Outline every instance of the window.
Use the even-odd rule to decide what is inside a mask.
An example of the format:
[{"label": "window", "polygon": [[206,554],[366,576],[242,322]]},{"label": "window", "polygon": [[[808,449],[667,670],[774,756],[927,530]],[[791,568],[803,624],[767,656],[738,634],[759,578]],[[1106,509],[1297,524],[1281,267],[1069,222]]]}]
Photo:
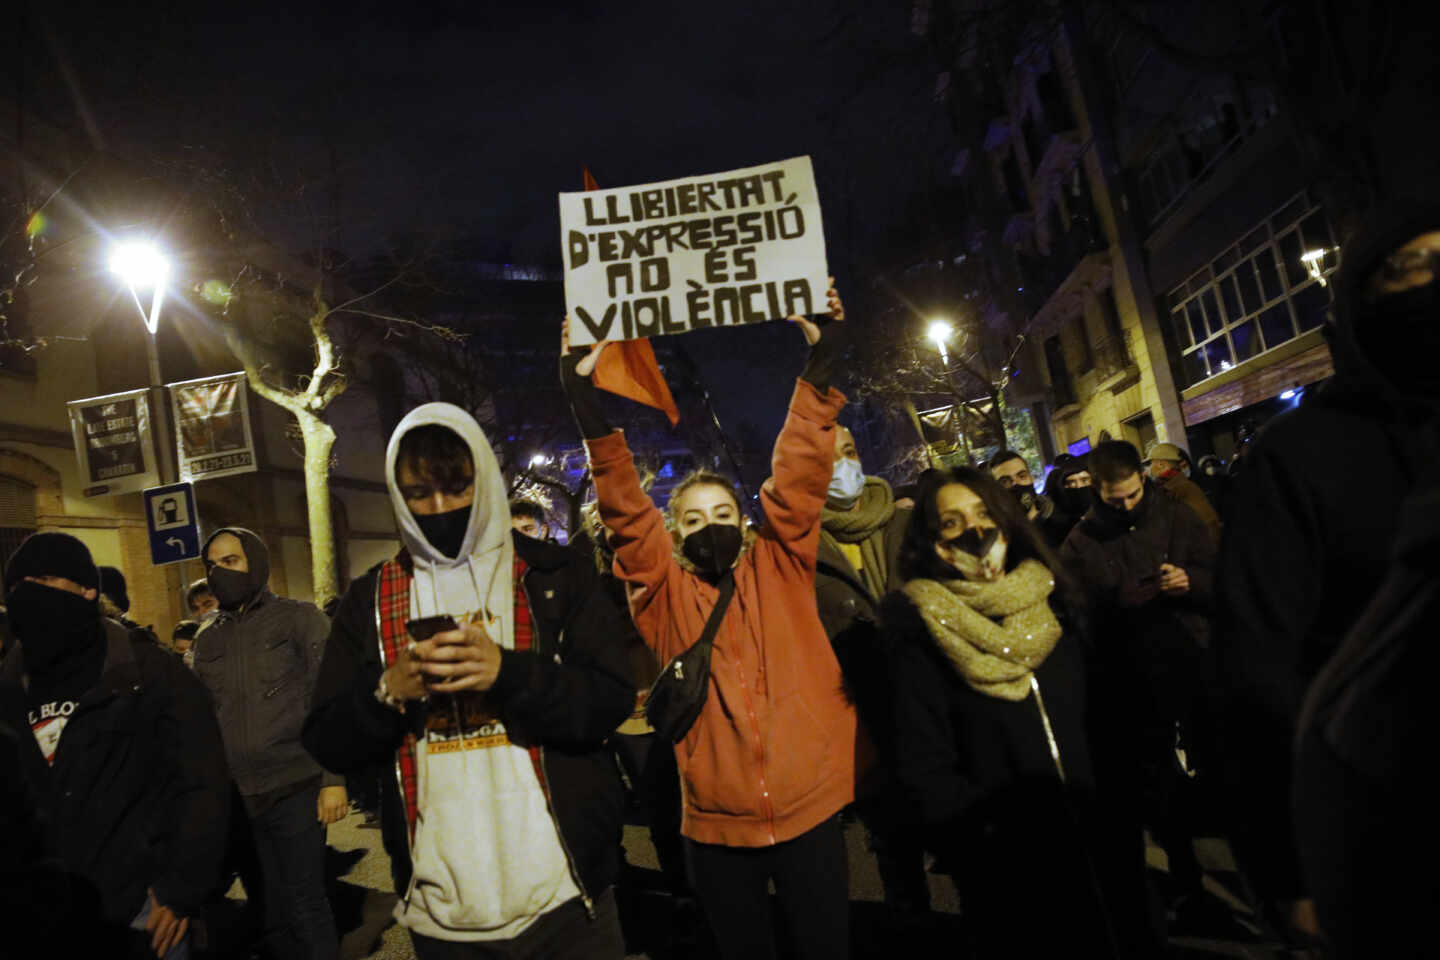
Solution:
[{"label": "window", "polygon": [[0,476],[0,565],[8,563],[10,557],[28,535],[36,531],[36,510],[34,488],[29,484],[9,476]]},{"label": "window", "polygon": [[[1186,388],[1272,349],[1322,324],[1329,305],[1329,288],[1318,283],[1301,257],[1309,250],[1334,248],[1333,233],[1323,211],[1313,204],[1303,191],[1170,293],[1171,331],[1181,352],[1181,367]],[[1337,268],[1337,259],[1331,251],[1321,261],[1321,273],[1328,276]]]}]

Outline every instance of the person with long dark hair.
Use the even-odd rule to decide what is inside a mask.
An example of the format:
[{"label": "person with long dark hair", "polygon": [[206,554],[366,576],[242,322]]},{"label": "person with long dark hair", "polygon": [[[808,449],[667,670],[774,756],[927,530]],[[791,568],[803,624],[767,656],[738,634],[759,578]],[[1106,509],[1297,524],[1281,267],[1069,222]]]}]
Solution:
[{"label": "person with long dark hair", "polygon": [[968,467],[931,471],[921,481],[899,560],[905,587],[887,598],[881,613],[892,642],[897,774],[936,854],[953,875],[964,902],[977,956],[1112,956],[1117,950],[1098,874],[1085,844],[1093,786],[1085,723],[1085,657],[1073,614],[1070,577],[1035,525],[1028,522],[1017,499],[986,472]]}]

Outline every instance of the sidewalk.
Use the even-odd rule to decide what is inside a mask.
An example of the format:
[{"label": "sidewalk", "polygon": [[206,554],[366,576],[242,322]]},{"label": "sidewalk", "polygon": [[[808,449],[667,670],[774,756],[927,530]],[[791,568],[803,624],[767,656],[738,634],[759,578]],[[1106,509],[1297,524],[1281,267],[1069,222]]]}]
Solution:
[{"label": "sidewalk", "polygon": [[[362,817],[354,813],[329,828],[332,873],[339,875],[334,896],[334,912],[342,933],[341,960],[410,960],[414,955],[407,933],[392,921],[391,912],[397,900],[390,881],[389,864],[376,829],[362,829]],[[929,945],[884,943],[878,933],[883,914],[881,885],[874,856],[866,850],[862,828],[853,823],[845,831],[850,860],[851,918],[856,960],[872,957],[887,958],[896,947],[924,950]],[[953,886],[947,877],[930,876],[932,907],[938,916],[936,928],[918,939],[935,939],[936,956],[954,955],[960,905]],[[1283,955],[1271,944],[1174,937],[1175,956],[1185,958],[1228,957],[1250,960],[1275,960]],[[645,828],[626,825],[624,838],[630,879],[638,880],[638,897],[661,896],[646,891],[660,888],[657,862]],[[1240,903],[1221,881],[1234,870],[1223,842],[1201,842],[1199,852],[1207,873],[1207,890],[1236,907]],[[1164,869],[1164,854],[1153,847],[1148,854],[1152,867]],[[660,960],[645,953],[634,953],[630,960]],[[637,935],[639,950],[649,938],[643,929]]]}]

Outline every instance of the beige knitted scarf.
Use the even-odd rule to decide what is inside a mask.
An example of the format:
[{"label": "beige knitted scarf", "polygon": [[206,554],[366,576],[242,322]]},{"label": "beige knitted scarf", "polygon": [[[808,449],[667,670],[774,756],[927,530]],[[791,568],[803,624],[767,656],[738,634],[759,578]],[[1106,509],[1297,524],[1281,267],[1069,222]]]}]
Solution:
[{"label": "beige knitted scarf", "polygon": [[1027,560],[992,583],[959,579],[943,581],[920,579],[907,583],[903,590],[919,611],[931,635],[967,683],[978,692],[1001,699],[1019,702],[1029,696],[1032,671],[1043,663],[1061,637],[1061,628],[1047,601],[1056,584],[1052,573],[1039,561]]}]

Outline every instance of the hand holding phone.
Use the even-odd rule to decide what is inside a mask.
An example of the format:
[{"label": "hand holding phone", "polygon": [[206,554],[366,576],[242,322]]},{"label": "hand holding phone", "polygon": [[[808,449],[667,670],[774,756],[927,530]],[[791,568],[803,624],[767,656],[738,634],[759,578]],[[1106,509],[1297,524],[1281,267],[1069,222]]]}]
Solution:
[{"label": "hand holding phone", "polygon": [[456,625],[453,618],[425,618],[438,622],[433,624],[416,621],[410,623],[428,632],[426,640],[417,640],[412,649],[427,692],[452,693],[469,690],[484,691],[491,688],[498,676],[501,660],[500,651],[483,626],[475,623]]},{"label": "hand holding phone", "polygon": [[452,616],[447,613],[435,616],[413,619],[407,622],[406,627],[407,632],[412,639],[418,642],[428,640],[438,633],[458,630],[458,625]]},{"label": "hand holding phone", "polygon": [[1182,596],[1190,592],[1190,578],[1184,569],[1169,563],[1163,563],[1160,569],[1160,590],[1168,596]]}]

